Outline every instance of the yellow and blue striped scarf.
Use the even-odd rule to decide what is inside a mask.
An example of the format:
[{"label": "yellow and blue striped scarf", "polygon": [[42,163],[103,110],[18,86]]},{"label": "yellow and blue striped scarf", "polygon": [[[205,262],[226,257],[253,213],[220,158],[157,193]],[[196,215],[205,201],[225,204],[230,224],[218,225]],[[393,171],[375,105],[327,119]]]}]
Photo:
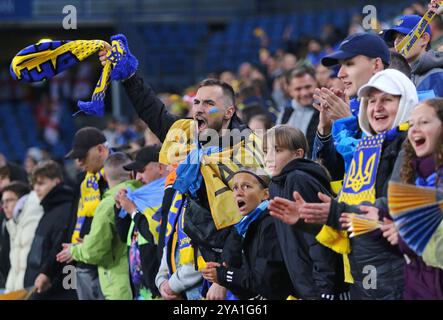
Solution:
[{"label": "yellow and blue striped scarf", "polygon": [[85,177],[80,187],[81,193],[78,207],[77,216],[77,220],[74,231],[71,238],[71,243],[77,243],[79,238],[80,238],[82,229],[86,219],[91,219],[94,215],[95,210],[99,204],[101,200],[101,196],[99,186],[99,180],[103,178],[104,173],[104,169],[102,169],[96,173],[88,172]]},{"label": "yellow and blue striped scarf", "polygon": [[[404,56],[408,55],[418,39],[420,39],[424,33],[427,27],[436,14],[436,9],[428,10],[417,24],[395,47],[396,51]],[[440,1],[439,4],[442,5],[443,1]]]},{"label": "yellow and blue striped scarf", "polygon": [[[47,80],[77,64],[98,51],[104,49],[107,42],[100,40],[76,40],[72,41],[53,41],[41,42],[28,46],[16,54],[10,66],[10,73],[15,80],[22,82],[38,82]],[[89,102],[78,101],[79,110],[89,115],[103,116],[104,112],[104,101],[106,89],[108,88],[110,81],[111,70],[125,52],[123,42],[119,39],[111,41],[112,49],[108,52],[106,63],[92,95],[92,100]]]}]

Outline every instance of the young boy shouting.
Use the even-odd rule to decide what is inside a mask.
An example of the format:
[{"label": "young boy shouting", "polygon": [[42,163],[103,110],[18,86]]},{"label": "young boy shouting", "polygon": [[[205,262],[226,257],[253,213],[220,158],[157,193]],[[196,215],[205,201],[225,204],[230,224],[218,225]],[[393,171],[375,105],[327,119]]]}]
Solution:
[{"label": "young boy shouting", "polygon": [[282,257],[273,219],[269,214],[267,209],[269,196],[268,185],[270,178],[265,172],[254,171],[249,169],[242,169],[235,173],[233,180],[233,192],[235,200],[243,217],[235,226],[228,238],[224,247],[222,257],[224,261],[222,265],[215,262],[208,262],[202,273],[204,278],[209,281],[224,286],[240,299],[285,299],[289,295],[291,283]]}]

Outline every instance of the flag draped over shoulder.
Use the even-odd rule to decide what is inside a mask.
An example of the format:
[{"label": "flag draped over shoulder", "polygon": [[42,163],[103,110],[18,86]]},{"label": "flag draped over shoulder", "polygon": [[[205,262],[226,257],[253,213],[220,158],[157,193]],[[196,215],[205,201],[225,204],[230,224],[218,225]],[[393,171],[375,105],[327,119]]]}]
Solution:
[{"label": "flag draped over shoulder", "polygon": [[[104,49],[108,42],[101,40],[78,40],[68,41],[52,41],[42,42],[28,46],[16,54],[10,66],[10,73],[15,80],[22,82],[38,82],[47,80],[77,64],[98,51]],[[104,104],[105,92],[109,85],[111,72],[113,67],[119,59],[125,52],[121,40],[113,40],[111,44],[113,48],[108,52],[106,63],[92,95],[92,100],[88,102],[79,101],[78,104],[80,111],[90,115],[103,116],[104,112]]]},{"label": "flag draped over shoulder", "polygon": [[[211,214],[215,225],[218,230],[232,225],[238,222],[241,216],[232,194],[232,175],[241,167],[259,167],[264,168],[262,145],[261,139],[252,133],[248,134],[239,142],[231,147],[222,149],[218,147],[203,147],[197,143],[197,127],[195,121],[190,119],[176,121],[167,134],[160,153],[160,162],[169,165],[176,163],[180,163],[177,169],[177,179],[173,187],[183,193],[191,193],[199,188],[201,181],[205,184]],[[239,130],[234,134],[240,134]]]}]

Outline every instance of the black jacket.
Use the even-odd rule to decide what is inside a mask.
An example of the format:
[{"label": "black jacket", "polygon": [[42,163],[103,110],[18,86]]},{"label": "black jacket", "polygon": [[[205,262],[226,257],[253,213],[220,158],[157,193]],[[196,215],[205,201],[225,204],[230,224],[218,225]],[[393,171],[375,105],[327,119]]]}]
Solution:
[{"label": "black jacket", "polygon": [[217,276],[219,283],[233,292],[237,297],[243,300],[253,298],[259,295],[267,299],[286,299],[292,290],[291,282],[284,263],[279,244],[273,219],[266,211],[258,220],[251,223],[246,234],[244,239],[240,236],[235,228],[231,229],[231,232],[223,249],[223,257],[228,267],[217,267]]},{"label": "black jacket", "polygon": [[[351,299],[402,299],[404,282],[403,275],[404,259],[397,246],[391,246],[383,236],[380,230],[374,231],[357,237],[351,238],[351,251],[349,258],[351,270],[354,280],[354,284],[351,288]],[[397,157],[400,152],[406,134],[401,134],[392,141],[384,143],[376,177],[376,181],[375,186],[377,199],[375,205],[380,211],[380,217],[387,216],[387,195],[388,183],[391,177]],[[341,225],[339,219],[343,212],[360,212],[356,206],[350,206],[333,200],[331,204],[331,208],[327,224],[336,229],[340,229]],[[373,266],[376,270],[376,278],[377,284],[376,289],[364,289],[364,283],[370,280],[369,274],[372,267],[367,266]]]},{"label": "black jacket", "polygon": [[10,268],[10,261],[9,257],[10,249],[10,241],[9,234],[6,228],[6,223],[7,221],[3,211],[0,210],[0,288],[4,288],[6,283],[7,276]]},{"label": "black jacket", "polygon": [[145,86],[143,79],[136,74],[135,74],[123,83],[127,94],[138,115],[148,126],[153,133],[163,142],[169,129],[175,121],[176,121],[180,118],[167,112],[166,108],[162,101],[158,98],[152,88],[147,83]]},{"label": "black jacket", "polygon": [[[306,224],[300,220],[295,226],[287,225],[279,220],[274,219],[283,256],[295,291],[292,295],[304,299],[319,299],[333,296],[337,297],[341,293],[346,291],[343,276],[343,257],[317,242],[315,238],[323,226],[319,225]],[[269,188],[271,198],[279,196],[293,201],[293,192],[298,191],[306,202],[321,202],[317,197],[318,192],[330,194],[330,181],[322,167],[313,161],[305,159],[295,159],[284,167],[280,175],[272,178]]]},{"label": "black jacket", "polygon": [[62,243],[67,243],[69,238],[68,228],[71,217],[71,209],[73,198],[73,192],[71,188],[63,184],[59,184],[52,189],[41,201],[44,212],[35,232],[35,236],[28,256],[27,265],[24,281],[24,287],[32,286],[37,276],[41,273],[47,275],[51,280],[52,284],[52,288],[48,294],[52,293],[55,294],[59,291],[63,291],[62,282],[63,275],[62,272],[63,265],[56,261],[56,254],[62,250]]}]

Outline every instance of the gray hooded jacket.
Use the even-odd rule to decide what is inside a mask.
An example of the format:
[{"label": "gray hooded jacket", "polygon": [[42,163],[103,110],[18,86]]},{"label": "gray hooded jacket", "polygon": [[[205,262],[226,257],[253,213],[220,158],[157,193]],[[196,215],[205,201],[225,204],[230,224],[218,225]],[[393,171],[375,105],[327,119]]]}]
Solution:
[{"label": "gray hooded jacket", "polygon": [[435,95],[438,97],[443,97],[443,52],[431,50],[425,53],[416,61],[411,64],[411,79],[416,87],[417,91],[434,90]]}]

